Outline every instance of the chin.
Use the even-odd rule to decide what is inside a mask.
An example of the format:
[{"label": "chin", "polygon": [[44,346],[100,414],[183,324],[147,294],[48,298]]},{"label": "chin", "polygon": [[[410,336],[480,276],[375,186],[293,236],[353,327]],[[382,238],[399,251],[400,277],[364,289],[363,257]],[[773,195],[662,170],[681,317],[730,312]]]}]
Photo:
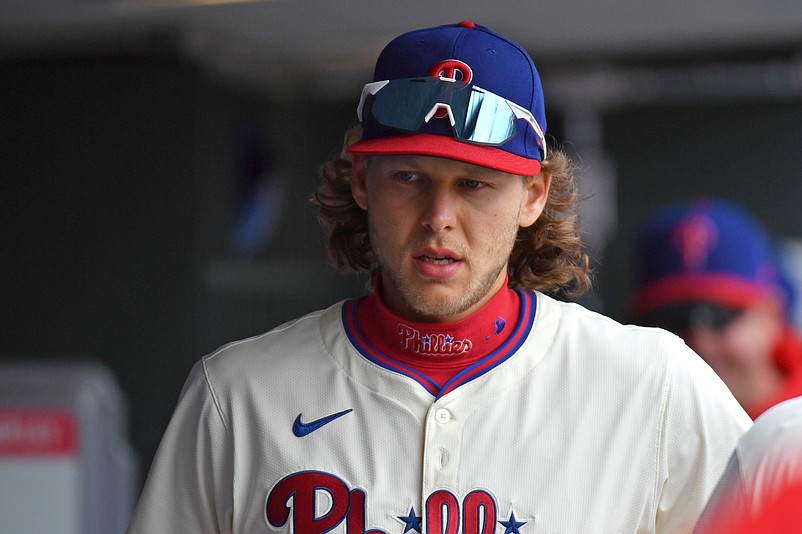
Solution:
[{"label": "chin", "polygon": [[431,293],[420,295],[411,302],[408,303],[413,312],[419,317],[425,320],[438,320],[442,318],[458,316],[463,314],[471,307],[471,303],[466,300],[463,296],[457,297],[451,296],[435,297]]}]

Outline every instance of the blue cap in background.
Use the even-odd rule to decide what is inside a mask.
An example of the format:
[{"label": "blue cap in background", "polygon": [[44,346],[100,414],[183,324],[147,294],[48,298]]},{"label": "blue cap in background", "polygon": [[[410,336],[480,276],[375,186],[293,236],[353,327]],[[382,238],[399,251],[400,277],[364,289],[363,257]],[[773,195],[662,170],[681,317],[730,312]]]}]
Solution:
[{"label": "blue cap in background", "polygon": [[663,306],[694,302],[707,302],[730,308],[738,309],[746,307],[756,300],[772,293],[782,298],[788,311],[794,299],[793,290],[783,273],[772,240],[762,225],[748,212],[734,203],[717,198],[682,202],[666,206],[649,220],[638,238],[636,290],[633,299],[633,310],[636,315],[643,315]]}]

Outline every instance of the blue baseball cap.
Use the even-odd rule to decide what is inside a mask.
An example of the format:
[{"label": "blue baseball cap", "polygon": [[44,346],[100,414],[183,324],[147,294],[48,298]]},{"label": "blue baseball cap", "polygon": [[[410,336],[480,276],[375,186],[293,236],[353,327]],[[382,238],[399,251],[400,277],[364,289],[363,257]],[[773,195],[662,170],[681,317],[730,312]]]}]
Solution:
[{"label": "blue baseball cap", "polygon": [[782,298],[787,309],[793,301],[793,289],[781,269],[772,240],[762,225],[744,209],[733,203],[718,199],[708,199],[682,202],[664,207],[649,220],[638,238],[637,249],[637,288],[633,297],[633,312],[641,317],[662,307],[697,302],[712,303],[729,309],[743,309],[758,299],[773,294]]},{"label": "blue baseball cap", "polygon": [[[358,111],[363,124],[363,138],[348,148],[351,154],[413,154],[446,157],[521,175],[537,175],[546,150],[545,136],[546,122],[543,93],[539,75],[531,58],[521,46],[481,25],[464,22],[411,31],[392,40],[378,56],[372,83],[365,86]],[[467,84],[470,102],[462,97]],[[413,126],[398,124],[410,120]],[[484,121],[492,126],[477,124]]]}]

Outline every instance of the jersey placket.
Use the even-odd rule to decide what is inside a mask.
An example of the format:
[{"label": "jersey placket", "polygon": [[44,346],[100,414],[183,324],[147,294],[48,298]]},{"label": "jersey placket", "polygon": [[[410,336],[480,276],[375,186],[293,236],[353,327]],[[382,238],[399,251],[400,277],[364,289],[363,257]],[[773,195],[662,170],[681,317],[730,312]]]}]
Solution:
[{"label": "jersey placket", "polygon": [[427,414],[425,425],[422,490],[424,498],[431,495],[438,490],[457,491],[458,477],[458,468],[460,464],[460,457],[462,429],[459,413],[455,411],[456,403],[444,399],[440,399],[433,403]]}]

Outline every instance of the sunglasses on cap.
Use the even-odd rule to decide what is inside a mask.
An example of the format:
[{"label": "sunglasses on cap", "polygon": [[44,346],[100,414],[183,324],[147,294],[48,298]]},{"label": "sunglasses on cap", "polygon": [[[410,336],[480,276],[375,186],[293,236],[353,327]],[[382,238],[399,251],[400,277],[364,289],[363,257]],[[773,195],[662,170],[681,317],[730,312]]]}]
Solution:
[{"label": "sunglasses on cap", "polygon": [[663,328],[676,334],[680,334],[703,329],[719,332],[725,329],[743,313],[743,309],[732,308],[709,302],[690,302],[663,306],[653,310],[641,318],[641,323]]},{"label": "sunglasses on cap", "polygon": [[532,127],[539,139],[541,154],[546,158],[546,146],[544,134],[531,112],[517,104],[482,88],[461,81],[435,77],[420,77],[372,82],[364,85],[357,110],[359,121],[363,122],[363,115],[367,109],[379,125],[409,133],[416,133],[435,116],[448,115],[455,137],[461,141],[482,145],[499,146],[516,136],[516,119],[523,119]]}]

